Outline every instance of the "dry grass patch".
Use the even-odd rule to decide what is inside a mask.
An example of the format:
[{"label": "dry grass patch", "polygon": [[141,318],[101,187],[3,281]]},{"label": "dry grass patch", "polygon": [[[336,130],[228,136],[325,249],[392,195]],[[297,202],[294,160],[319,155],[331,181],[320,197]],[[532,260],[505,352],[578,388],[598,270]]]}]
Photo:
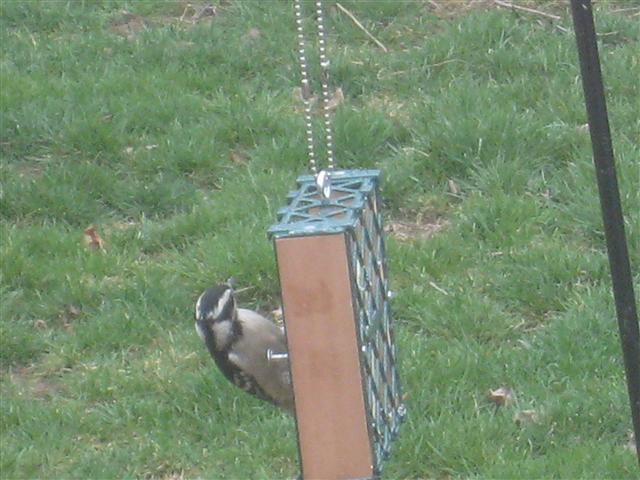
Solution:
[{"label": "dry grass patch", "polygon": [[391,219],[385,226],[385,231],[394,238],[400,241],[423,241],[429,239],[449,225],[449,221],[443,217],[437,216],[429,216],[425,217],[420,214],[415,220],[403,219]]}]

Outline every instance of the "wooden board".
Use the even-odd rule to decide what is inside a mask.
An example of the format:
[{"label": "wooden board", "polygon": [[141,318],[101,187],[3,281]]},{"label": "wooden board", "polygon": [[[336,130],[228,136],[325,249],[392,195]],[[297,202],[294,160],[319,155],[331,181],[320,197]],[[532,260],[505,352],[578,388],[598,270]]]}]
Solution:
[{"label": "wooden board", "polygon": [[373,462],[366,417],[348,265],[348,255],[345,235],[337,234],[276,239],[275,244],[282,291],[283,308],[293,383],[302,473],[304,479],[341,479],[368,478],[373,476]]}]

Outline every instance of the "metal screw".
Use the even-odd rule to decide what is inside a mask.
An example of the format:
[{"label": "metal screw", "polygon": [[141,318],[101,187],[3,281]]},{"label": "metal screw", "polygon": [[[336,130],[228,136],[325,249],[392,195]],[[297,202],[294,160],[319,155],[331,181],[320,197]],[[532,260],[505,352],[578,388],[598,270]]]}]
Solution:
[{"label": "metal screw", "polygon": [[267,359],[269,362],[275,360],[286,360],[290,357],[289,356],[287,352],[280,353],[276,353],[271,350],[272,349],[267,349],[266,354]]}]

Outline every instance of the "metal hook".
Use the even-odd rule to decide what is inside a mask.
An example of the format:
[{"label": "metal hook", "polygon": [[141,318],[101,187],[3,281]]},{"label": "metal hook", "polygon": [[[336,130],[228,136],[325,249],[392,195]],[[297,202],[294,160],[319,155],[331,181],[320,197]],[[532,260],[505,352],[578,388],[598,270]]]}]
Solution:
[{"label": "metal hook", "polygon": [[330,172],[326,171],[327,170],[322,170],[317,174],[316,179],[316,184],[321,192],[324,199],[329,199],[331,195],[331,185]]}]

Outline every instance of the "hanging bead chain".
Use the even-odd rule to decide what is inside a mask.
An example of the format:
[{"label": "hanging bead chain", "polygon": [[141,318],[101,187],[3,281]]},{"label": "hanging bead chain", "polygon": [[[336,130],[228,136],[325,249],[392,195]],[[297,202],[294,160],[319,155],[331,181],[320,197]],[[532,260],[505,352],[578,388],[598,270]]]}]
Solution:
[{"label": "hanging bead chain", "polygon": [[[297,30],[298,48],[298,56],[301,73],[301,88],[304,111],[305,129],[310,169],[316,177],[319,173],[315,153],[313,125],[311,102],[311,88],[308,63],[306,56],[306,43],[304,35],[302,7],[302,0],[294,0],[294,7]],[[324,26],[324,16],[322,6],[322,2],[319,0],[315,2],[319,49],[321,94],[322,98],[322,108],[327,160],[327,169],[330,171],[334,169],[334,163],[333,140],[330,113],[330,96],[328,82],[328,69],[329,63],[326,53],[326,32]]]},{"label": "hanging bead chain", "polygon": [[318,172],[315,157],[314,139],[312,117],[310,100],[311,92],[309,79],[308,66],[305,53],[306,49],[303,28],[303,21],[300,0],[295,0],[294,4],[298,43],[298,57],[301,70],[301,96],[303,101],[307,146],[310,168],[313,174],[317,175]]},{"label": "hanging bead chain", "polygon": [[330,63],[326,54],[326,32],[324,26],[324,18],[322,6],[322,1],[316,0],[316,6],[317,24],[319,43],[320,77],[322,96],[322,110],[324,121],[326,148],[326,152],[329,172],[334,169],[333,141],[329,104],[330,102],[330,96],[328,82],[328,68]]}]

